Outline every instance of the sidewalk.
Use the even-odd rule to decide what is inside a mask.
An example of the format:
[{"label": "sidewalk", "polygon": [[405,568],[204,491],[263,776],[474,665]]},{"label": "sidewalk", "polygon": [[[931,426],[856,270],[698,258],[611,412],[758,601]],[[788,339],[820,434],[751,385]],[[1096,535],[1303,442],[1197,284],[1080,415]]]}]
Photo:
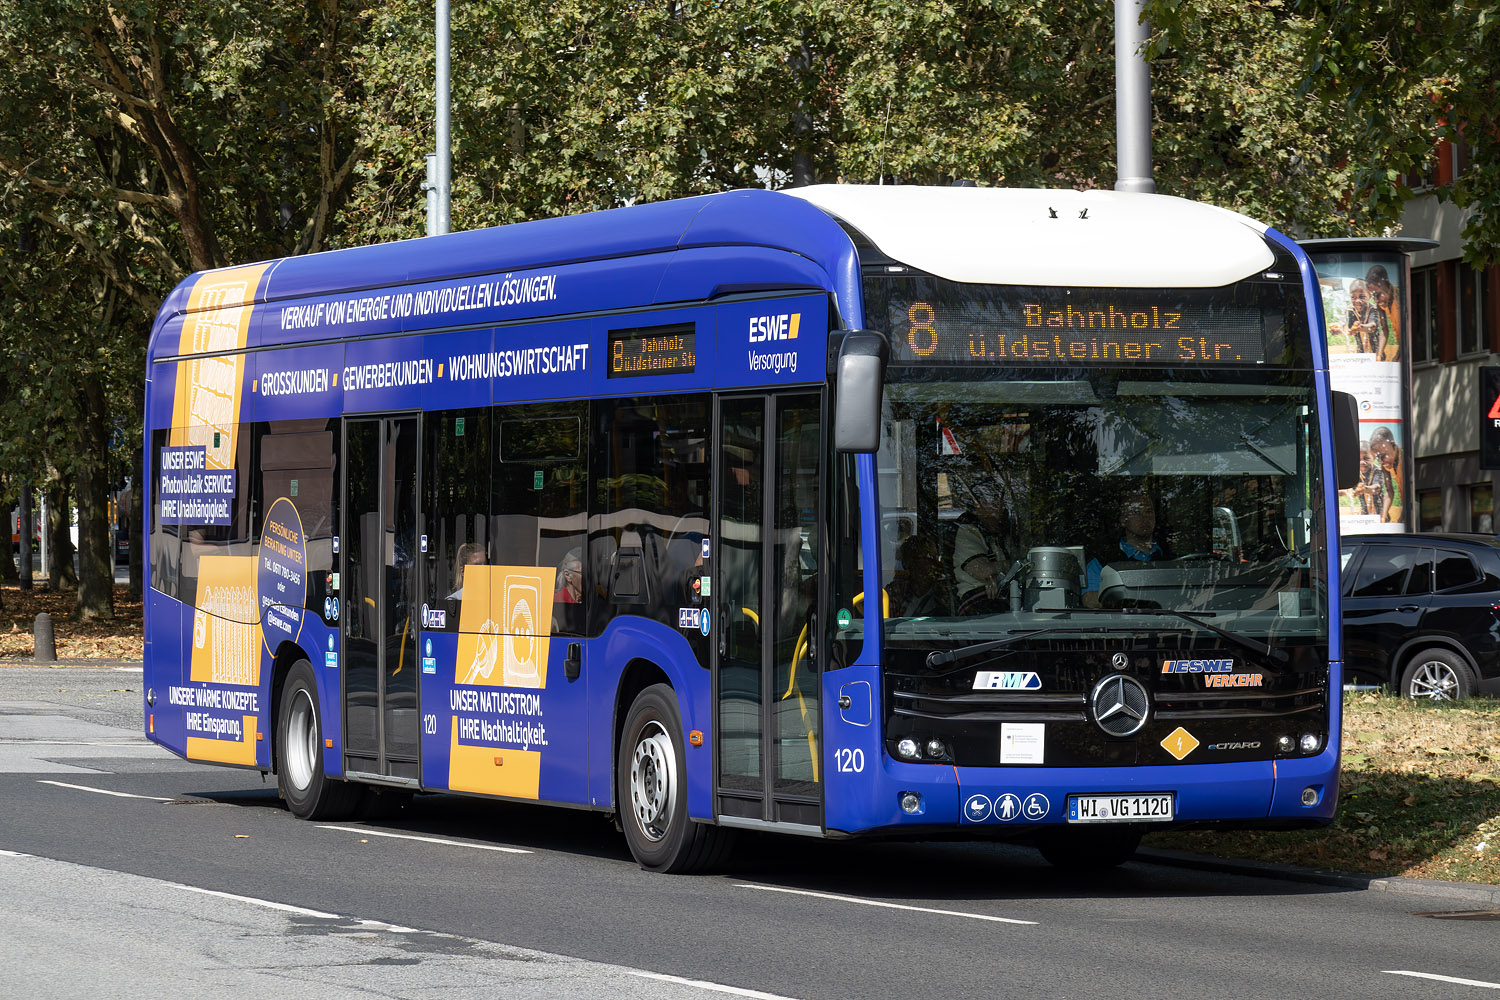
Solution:
[{"label": "sidewalk", "polygon": [[0,668],[9,667],[55,668],[90,667],[104,669],[142,669],[143,661],[139,659],[109,658],[104,657],[84,658],[74,657],[43,660],[15,657],[0,657]]}]

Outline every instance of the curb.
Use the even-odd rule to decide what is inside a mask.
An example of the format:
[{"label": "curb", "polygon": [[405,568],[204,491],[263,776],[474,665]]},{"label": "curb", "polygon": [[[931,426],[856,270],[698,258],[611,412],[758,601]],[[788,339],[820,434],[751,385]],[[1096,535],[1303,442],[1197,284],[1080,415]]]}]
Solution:
[{"label": "curb", "polygon": [[1345,872],[1239,859],[1223,859],[1163,849],[1141,848],[1135,856],[1136,860],[1151,864],[1323,885],[1362,891],[1384,891],[1419,897],[1442,898],[1487,908],[1500,909],[1500,886],[1490,884],[1457,882]]},{"label": "curb", "polygon": [[53,660],[42,660],[22,658],[0,657],[0,670],[6,667],[59,668],[91,667],[102,669],[142,669],[143,661],[139,659],[97,658],[61,658]]}]

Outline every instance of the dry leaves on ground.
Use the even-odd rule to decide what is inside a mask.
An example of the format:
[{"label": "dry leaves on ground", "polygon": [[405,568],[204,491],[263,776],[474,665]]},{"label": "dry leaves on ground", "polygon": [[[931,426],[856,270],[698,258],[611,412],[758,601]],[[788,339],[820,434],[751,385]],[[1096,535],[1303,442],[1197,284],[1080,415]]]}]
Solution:
[{"label": "dry leaves on ground", "polygon": [[141,660],[143,653],[142,603],[127,601],[127,588],[122,585],[114,587],[115,618],[76,620],[76,594],[40,590],[22,591],[14,585],[0,586],[0,664],[7,659],[31,659],[34,655],[34,625],[37,614],[44,611],[51,617],[57,656],[61,659],[82,658]]}]

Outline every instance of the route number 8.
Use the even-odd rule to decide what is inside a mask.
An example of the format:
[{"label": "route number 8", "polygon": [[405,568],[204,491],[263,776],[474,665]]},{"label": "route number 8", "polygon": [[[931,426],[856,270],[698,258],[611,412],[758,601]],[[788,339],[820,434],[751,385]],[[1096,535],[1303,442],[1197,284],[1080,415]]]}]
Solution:
[{"label": "route number 8", "polygon": [[[934,327],[935,311],[931,305],[925,302],[915,302],[908,308],[908,317],[910,324],[908,339],[909,346],[917,355],[925,357],[934,353],[938,345],[938,337]],[[925,336],[927,343],[925,347],[917,345],[919,333]],[[926,317],[919,320],[919,315]]]}]

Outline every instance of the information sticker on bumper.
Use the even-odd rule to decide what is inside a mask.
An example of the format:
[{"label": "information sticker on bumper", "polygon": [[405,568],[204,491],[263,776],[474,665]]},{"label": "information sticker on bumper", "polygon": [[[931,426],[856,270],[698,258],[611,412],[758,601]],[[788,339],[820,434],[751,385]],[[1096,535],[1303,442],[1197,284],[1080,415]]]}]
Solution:
[{"label": "information sticker on bumper", "polygon": [[1103,822],[1168,822],[1173,820],[1175,815],[1174,793],[1147,793],[1130,795],[1070,795],[1067,799],[1067,822],[1072,823]]}]

